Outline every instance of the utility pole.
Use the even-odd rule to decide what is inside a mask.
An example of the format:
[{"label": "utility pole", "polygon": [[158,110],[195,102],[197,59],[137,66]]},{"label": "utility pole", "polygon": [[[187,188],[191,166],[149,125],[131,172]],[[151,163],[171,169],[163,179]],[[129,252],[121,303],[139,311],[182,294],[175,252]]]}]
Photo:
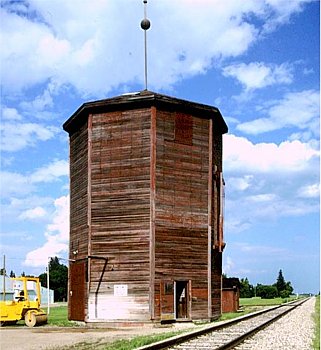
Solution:
[{"label": "utility pole", "polygon": [[47,305],[48,303],[47,311],[48,316],[50,312],[50,294],[49,277],[49,269],[50,261],[50,257],[48,257],[47,272]]},{"label": "utility pole", "polygon": [[5,301],[6,287],[6,281],[5,277],[6,275],[6,271],[5,262],[6,264],[5,258],[5,254],[3,257],[3,301]]}]

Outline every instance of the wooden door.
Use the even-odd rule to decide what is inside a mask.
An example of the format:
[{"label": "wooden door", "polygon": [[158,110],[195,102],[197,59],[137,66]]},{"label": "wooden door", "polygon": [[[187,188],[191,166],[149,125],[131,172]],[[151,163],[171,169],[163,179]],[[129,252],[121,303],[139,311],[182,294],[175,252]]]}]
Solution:
[{"label": "wooden door", "polygon": [[189,317],[189,287],[188,289],[189,284],[188,281],[176,281],[175,284],[175,302],[176,318],[179,319],[188,319]]},{"label": "wooden door", "polygon": [[160,282],[160,292],[161,320],[174,320],[175,318],[175,299],[174,295],[175,291],[174,285],[174,281],[170,280],[165,280]]},{"label": "wooden door", "polygon": [[70,270],[69,279],[70,277],[69,286],[69,297],[68,304],[69,308],[68,316],[69,320],[81,321],[85,321],[85,306],[86,286],[86,282],[85,278],[86,272],[86,262],[82,262],[78,263],[70,263]]}]

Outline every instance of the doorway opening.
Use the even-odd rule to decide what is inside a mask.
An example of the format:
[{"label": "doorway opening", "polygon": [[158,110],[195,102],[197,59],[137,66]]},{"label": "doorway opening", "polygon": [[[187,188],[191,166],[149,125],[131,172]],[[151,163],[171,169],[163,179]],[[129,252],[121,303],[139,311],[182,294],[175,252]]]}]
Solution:
[{"label": "doorway opening", "polygon": [[188,308],[189,302],[189,290],[188,285],[189,285],[188,281],[175,281],[175,303],[176,319],[189,319],[189,312]]}]

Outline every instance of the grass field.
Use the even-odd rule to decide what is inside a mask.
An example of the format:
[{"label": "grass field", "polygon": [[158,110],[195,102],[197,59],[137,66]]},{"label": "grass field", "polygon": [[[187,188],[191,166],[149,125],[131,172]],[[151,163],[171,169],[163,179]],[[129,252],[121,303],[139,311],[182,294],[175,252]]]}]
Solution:
[{"label": "grass field", "polygon": [[[240,298],[240,305],[244,312],[230,313],[226,313],[221,316],[220,321],[238,317],[245,314],[253,311],[253,307],[260,306],[260,307],[265,306],[279,305],[290,299],[283,299],[279,298],[271,299],[262,299],[258,297],[254,298]],[[68,327],[77,325],[77,323],[68,320],[67,314],[68,310],[67,311],[67,306],[60,306],[56,307],[50,307],[50,313],[48,317],[48,324],[55,326],[61,326]],[[47,312],[46,308],[43,310]]]},{"label": "grass field", "polygon": [[[54,326],[69,327],[73,327],[77,325],[77,323],[70,321],[68,321],[68,311],[67,306],[60,306],[58,307],[52,307],[50,308],[50,312],[48,316],[48,324]],[[47,308],[42,309],[46,312],[47,312]]]},{"label": "grass field", "polygon": [[240,298],[240,306],[268,306],[279,305],[285,302],[286,302],[297,299],[295,298],[297,297],[291,297],[284,299],[280,298],[266,299],[262,299],[259,297],[254,297],[252,298]]},{"label": "grass field", "polygon": [[320,295],[316,298],[315,311],[314,317],[315,327],[315,333],[313,344],[313,349],[315,350],[319,350],[320,348]]}]

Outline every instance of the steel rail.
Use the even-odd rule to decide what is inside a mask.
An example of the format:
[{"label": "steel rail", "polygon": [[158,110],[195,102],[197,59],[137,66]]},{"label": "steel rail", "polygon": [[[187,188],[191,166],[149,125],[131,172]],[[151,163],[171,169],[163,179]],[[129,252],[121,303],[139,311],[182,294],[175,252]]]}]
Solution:
[{"label": "steel rail", "polygon": [[136,350],[160,350],[169,349],[175,346],[187,343],[201,336],[205,336],[220,330],[227,329],[233,325],[240,324],[245,321],[274,311],[283,308],[286,310],[280,313],[255,327],[237,336],[223,344],[212,348],[214,350],[226,350],[231,349],[243,342],[243,341],[269,325],[296,308],[308,300],[308,298],[298,301],[297,300],[266,309],[230,320],[221,324],[211,325],[201,329],[193,331],[180,335],[175,336],[161,341],[137,348]]}]

